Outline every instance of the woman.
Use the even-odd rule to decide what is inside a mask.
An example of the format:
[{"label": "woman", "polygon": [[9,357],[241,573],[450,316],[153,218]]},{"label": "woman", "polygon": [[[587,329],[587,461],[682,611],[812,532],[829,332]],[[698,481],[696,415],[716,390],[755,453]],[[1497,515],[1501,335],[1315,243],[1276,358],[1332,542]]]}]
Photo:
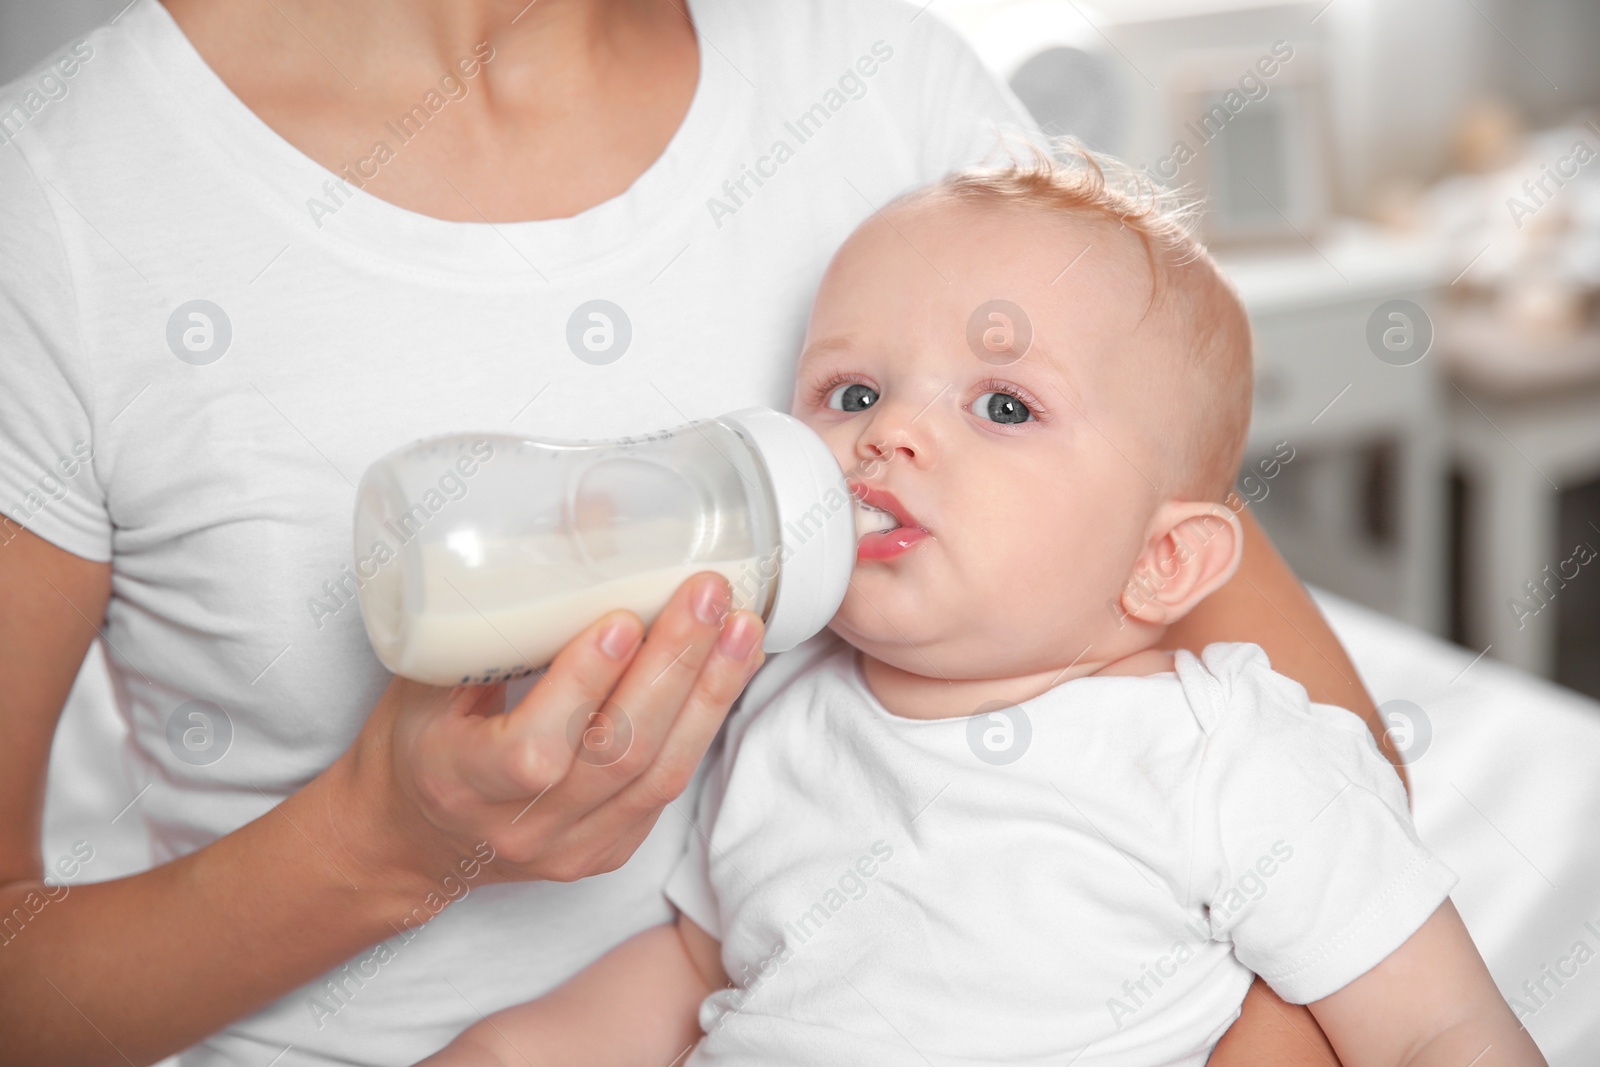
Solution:
[{"label": "woman", "polygon": [[[983,154],[1015,105],[936,19],[876,0],[753,5],[723,0],[516,0],[139,0],[56,69],[69,91],[40,112],[1,157],[0,446],[8,544],[0,555],[0,675],[9,697],[0,729],[0,912],[14,916],[0,964],[4,1063],[145,1063],[197,1043],[184,1064],[410,1063],[486,1012],[535,996],[667,911],[659,890],[688,833],[681,793],[732,701],[761,660],[759,619],[729,610],[726,584],[701,576],[684,586],[646,638],[631,615],[602,618],[569,646],[536,687],[446,691],[390,679],[371,654],[359,619],[348,535],[354,482],[368,463],[397,444],[440,431],[482,429],[597,438],[648,430],[757,403],[783,407],[807,300],[832,248],[877,203]],[[49,743],[65,695],[97,628],[105,638],[159,861],[150,872],[41,899],[38,822]],[[1252,522],[1242,574],[1173,638],[1178,644],[1253,639],[1318,698],[1375,716],[1335,638]],[[574,716],[609,696],[634,726],[629,757],[606,768],[573,761],[565,736]],[[1262,993],[1230,1037],[1247,1061],[1316,1054]]]}]

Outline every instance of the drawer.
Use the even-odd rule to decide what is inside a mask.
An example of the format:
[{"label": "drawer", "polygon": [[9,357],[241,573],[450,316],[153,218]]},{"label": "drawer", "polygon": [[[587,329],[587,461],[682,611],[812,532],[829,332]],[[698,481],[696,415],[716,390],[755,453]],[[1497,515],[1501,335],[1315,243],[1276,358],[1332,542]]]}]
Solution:
[{"label": "drawer", "polygon": [[1419,419],[1428,421],[1430,430],[1437,429],[1439,402],[1437,354],[1432,352],[1409,366],[1395,366],[1376,357],[1367,342],[1368,320],[1384,300],[1372,299],[1314,306],[1251,316],[1255,339],[1255,390],[1251,437],[1253,443],[1284,439],[1297,442],[1401,431]]}]

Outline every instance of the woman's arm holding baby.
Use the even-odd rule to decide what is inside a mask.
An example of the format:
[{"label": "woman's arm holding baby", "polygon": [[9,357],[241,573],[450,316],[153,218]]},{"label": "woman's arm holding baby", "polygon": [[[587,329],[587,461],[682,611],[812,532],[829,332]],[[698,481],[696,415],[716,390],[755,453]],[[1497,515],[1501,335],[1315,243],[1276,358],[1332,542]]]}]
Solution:
[{"label": "woman's arm holding baby", "polygon": [[1347,708],[1361,717],[1376,737],[1381,751],[1395,767],[1403,783],[1408,784],[1398,751],[1391,745],[1373,702],[1349,658],[1308,593],[1284,561],[1247,507],[1237,512],[1244,531],[1243,556],[1236,574],[1169,629],[1162,646],[1197,651],[1218,640],[1251,642],[1263,647],[1275,670],[1304,685],[1312,701]]},{"label": "woman's arm holding baby", "polygon": [[1312,1014],[1305,1006],[1284,1002],[1262,979],[1256,978],[1241,1006],[1241,1015],[1223,1036],[1208,1060],[1208,1067],[1261,1067],[1264,1063],[1276,1067],[1340,1067],[1337,1055]]},{"label": "woman's arm holding baby", "polygon": [[700,1037],[698,1009],[705,996],[727,984],[717,941],[684,916],[676,924],[654,927],[630,938],[546,996],[487,1016],[417,1067],[562,1067],[579,1062],[587,1067],[635,1067],[639,1064],[676,1064]]}]

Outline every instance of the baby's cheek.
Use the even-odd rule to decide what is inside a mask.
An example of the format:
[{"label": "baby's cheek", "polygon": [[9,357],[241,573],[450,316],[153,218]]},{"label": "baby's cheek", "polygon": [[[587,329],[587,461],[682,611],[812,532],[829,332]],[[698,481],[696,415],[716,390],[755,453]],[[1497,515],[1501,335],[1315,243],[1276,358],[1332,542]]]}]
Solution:
[{"label": "baby's cheek", "polygon": [[959,570],[969,578],[973,587],[964,591],[975,606],[988,604],[994,610],[1006,611],[1005,605],[1030,602],[1032,589],[1041,584],[1054,584],[1061,563],[1056,552],[1057,529],[1035,500],[1004,508],[993,503],[976,503],[963,510],[962,521],[967,527],[961,540]]},{"label": "baby's cheek", "polygon": [[1034,482],[1029,486],[1019,487],[1013,508],[990,508],[975,520],[982,525],[976,542],[979,565],[990,588],[1005,591],[1005,596],[995,598],[998,604],[1008,604],[1012,612],[1059,613],[1070,598],[1083,596],[1085,571],[1105,568],[1098,556],[1104,551],[1103,536],[1097,535],[1098,511],[1045,482]]}]

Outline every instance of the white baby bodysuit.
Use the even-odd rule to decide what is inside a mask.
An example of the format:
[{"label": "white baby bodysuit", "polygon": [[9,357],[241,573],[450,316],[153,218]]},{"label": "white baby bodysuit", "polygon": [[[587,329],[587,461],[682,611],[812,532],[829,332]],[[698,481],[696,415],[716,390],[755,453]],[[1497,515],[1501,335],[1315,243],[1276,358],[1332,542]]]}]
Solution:
[{"label": "white baby bodysuit", "polygon": [[967,1065],[979,1063],[1109,1065],[1200,1064],[1235,1017],[1255,971],[1287,1000],[1304,1003],[1332,994],[1395,950],[1445,899],[1456,877],[1417,841],[1401,784],[1357,715],[1310,700],[1253,645],[1221,644],[1177,656],[1175,674],[1074,679],[1012,710],[975,709],[974,717],[920,721],[891,715],[864,685],[853,649],[828,636],[798,649],[731,722],[699,808],[700,831],[668,886],[673,903],[722,941],[723,961],[736,987],[709,996],[700,1013],[706,1034],[693,1065]]}]

